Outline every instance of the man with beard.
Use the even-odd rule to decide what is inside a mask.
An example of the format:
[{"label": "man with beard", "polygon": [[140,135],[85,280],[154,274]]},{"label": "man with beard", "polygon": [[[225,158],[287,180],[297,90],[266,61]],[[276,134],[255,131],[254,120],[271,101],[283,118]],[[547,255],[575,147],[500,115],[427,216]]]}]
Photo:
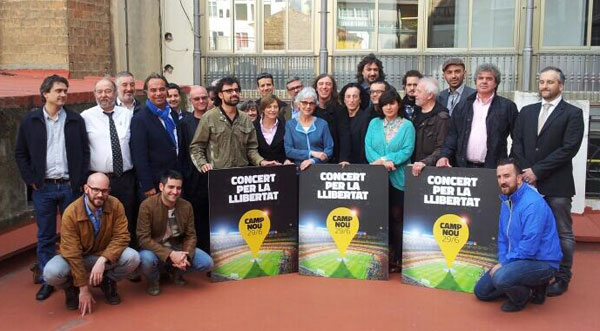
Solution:
[{"label": "man with beard", "polygon": [[94,172],[100,172],[105,174],[110,178],[111,195],[117,198],[123,205],[128,222],[128,229],[132,237],[129,247],[136,248],[135,233],[136,225],[136,202],[135,179],[129,144],[130,138],[130,126],[132,113],[125,108],[115,105],[115,99],[116,85],[108,78],[103,78],[97,82],[94,91],[97,105],[82,112],[81,115],[85,121],[90,149],[90,164],[89,171]]},{"label": "man with beard", "polygon": [[166,100],[168,83],[165,77],[157,73],[153,73],[147,77],[144,83],[144,91],[147,97],[144,107],[134,116],[131,122],[131,134],[130,147],[137,178],[140,188],[139,194],[146,198],[157,193],[158,185],[161,176],[164,171],[178,168],[179,143],[175,120],[172,114],[171,109]]},{"label": "man with beard", "polygon": [[135,81],[134,75],[127,71],[121,71],[115,76],[115,80],[117,87],[117,92],[118,96],[116,100],[116,104],[129,110],[132,114],[136,114],[142,107],[142,104],[134,97],[136,92]]},{"label": "man with beard", "polygon": [[369,93],[370,85],[374,82],[380,80],[385,80],[385,74],[383,70],[383,65],[381,61],[372,53],[364,57],[360,62],[357,67],[357,73],[356,75],[357,81],[366,92]]},{"label": "man with beard", "polygon": [[190,146],[190,153],[193,163],[200,172],[205,173],[210,170],[246,166],[250,164],[264,166],[275,165],[279,162],[265,160],[258,152],[258,141],[254,126],[247,114],[237,110],[241,90],[239,80],[231,75],[221,79],[216,86],[217,96],[216,103],[217,107],[205,113],[197,128]]},{"label": "man with beard", "polygon": [[439,95],[437,99],[438,102],[449,110],[449,114],[451,115],[455,107],[461,102],[466,102],[467,98],[476,92],[476,90],[464,84],[465,72],[465,65],[463,59],[456,57],[451,57],[444,62],[442,68],[443,76],[449,86],[448,89],[443,90]]},{"label": "man with beard", "polygon": [[484,301],[491,301],[507,295],[508,299],[501,307],[502,311],[509,312],[521,311],[529,301],[535,304],[542,304],[545,300],[545,294],[548,283],[559,266],[562,256],[560,244],[552,211],[544,199],[538,192],[523,181],[523,175],[515,160],[511,159],[503,159],[498,164],[497,171],[497,178],[501,193],[501,209],[499,219],[498,244],[498,263],[484,274],[475,286],[474,292],[477,298]]},{"label": "man with beard", "polygon": [[185,117],[180,123],[178,128],[182,148],[179,155],[182,173],[183,173],[183,197],[192,204],[194,215],[194,221],[197,239],[197,246],[205,252],[210,252],[209,227],[208,183],[207,174],[201,174],[194,165],[190,156],[189,148],[201,118],[207,111],[209,99],[207,89],[201,86],[191,86],[189,99],[190,103],[193,107],[193,114]]},{"label": "man with beard", "polygon": [[70,310],[79,309],[83,315],[92,312],[92,304],[96,302],[91,292],[91,287],[99,286],[104,294],[106,302],[112,305],[120,304],[121,300],[117,290],[116,282],[122,279],[137,268],[140,262],[140,258],[137,251],[127,247],[130,238],[127,228],[127,221],[122,204],[115,198],[109,195],[110,190],[108,177],[100,172],[90,175],[84,187],[85,194],[70,205],[67,209],[62,219],[61,231],[60,254],[51,259],[44,269],[44,277],[48,283],[65,290],[66,302],[66,308]]},{"label": "man with beard", "polygon": [[416,88],[419,81],[423,76],[419,71],[415,70],[409,70],[404,74],[402,81],[405,93],[405,95],[402,101],[402,107],[403,107],[408,119],[412,120],[413,116],[415,112],[419,107],[415,103],[415,98]]},{"label": "man with beard", "polygon": [[580,147],[584,132],[583,110],[566,102],[562,96],[565,77],[562,71],[555,67],[546,67],[539,74],[539,92],[542,99],[541,102],[525,106],[518,115],[513,136],[512,155],[523,169],[524,180],[535,187],[545,198],[554,214],[559,234],[563,256],[555,282],[548,288],[548,296],[557,296],[567,291],[572,274],[571,270],[575,245],[575,241],[572,227],[571,208],[572,197],[575,193],[572,162]]},{"label": "man with beard", "polygon": [[413,165],[412,172],[417,177],[425,166],[434,166],[441,155],[441,150],[447,131],[449,123],[449,116],[445,107],[436,102],[436,97],[439,92],[439,86],[437,81],[430,77],[424,77],[419,82],[416,89],[415,98],[416,104],[420,109],[416,111],[413,117],[413,123],[416,132],[415,145],[415,149],[412,156]]}]

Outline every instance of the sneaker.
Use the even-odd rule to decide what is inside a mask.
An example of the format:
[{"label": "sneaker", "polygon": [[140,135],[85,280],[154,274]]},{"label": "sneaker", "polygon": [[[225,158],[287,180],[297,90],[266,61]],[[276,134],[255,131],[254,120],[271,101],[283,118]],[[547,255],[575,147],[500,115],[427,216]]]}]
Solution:
[{"label": "sneaker", "polygon": [[108,304],[115,305],[119,304],[121,301],[119,294],[117,292],[117,286],[116,281],[113,280],[109,278],[105,275],[100,286],[101,289],[104,294],[105,298],[105,300]]},{"label": "sneaker", "polygon": [[156,296],[160,294],[160,281],[148,281],[147,294],[151,295],[152,296]]},{"label": "sneaker", "polygon": [[65,302],[67,310],[77,310],[79,306],[79,287],[76,287],[72,285],[70,285],[70,286],[64,289],[65,295]]},{"label": "sneaker", "polygon": [[508,300],[501,306],[501,310],[505,312],[516,312],[521,310],[524,309],[525,305],[526,304],[520,305],[518,305],[509,300]]},{"label": "sneaker", "polygon": [[180,286],[184,285],[187,283],[185,279],[184,280],[183,275],[177,273],[173,273],[175,274],[172,274],[174,284]]}]

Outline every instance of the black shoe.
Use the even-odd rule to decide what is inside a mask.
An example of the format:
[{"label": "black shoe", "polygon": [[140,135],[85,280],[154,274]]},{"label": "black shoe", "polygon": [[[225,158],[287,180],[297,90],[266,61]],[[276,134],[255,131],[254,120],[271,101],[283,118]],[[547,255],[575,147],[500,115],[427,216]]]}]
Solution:
[{"label": "black shoe", "polygon": [[134,271],[127,277],[130,282],[137,283],[141,281],[141,275],[136,271]]},{"label": "black shoe", "polygon": [[534,304],[543,304],[545,301],[548,284],[546,282],[545,284],[538,286],[532,288],[532,291],[531,296],[529,301]]},{"label": "black shoe", "polygon": [[508,300],[501,306],[501,310],[505,312],[516,312],[522,310],[525,306],[525,304],[521,305],[517,305],[512,302],[513,301]]},{"label": "black shoe", "polygon": [[65,288],[65,302],[67,310],[77,310],[79,306],[79,287],[76,287],[72,285],[68,286],[70,287]]},{"label": "black shoe", "polygon": [[105,300],[108,304],[115,305],[119,304],[121,301],[120,297],[117,292],[117,286],[116,281],[113,280],[105,276],[104,276],[101,284],[100,287],[105,296]]},{"label": "black shoe", "polygon": [[558,279],[548,287],[547,292],[547,296],[550,297],[559,296],[561,295],[568,290],[568,282],[563,280]]},{"label": "black shoe", "polygon": [[53,286],[47,284],[43,284],[36,294],[36,300],[42,301],[43,300],[47,299],[54,291],[55,290]]}]

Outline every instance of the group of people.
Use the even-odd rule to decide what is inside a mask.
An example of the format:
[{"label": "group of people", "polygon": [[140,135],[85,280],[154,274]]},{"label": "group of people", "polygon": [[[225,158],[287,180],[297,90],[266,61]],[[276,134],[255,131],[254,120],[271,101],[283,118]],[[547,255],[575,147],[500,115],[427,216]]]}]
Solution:
[{"label": "group of people", "polygon": [[[135,79],[128,71],[98,81],[94,90],[97,105],[78,114],[64,108],[69,82],[56,74],[45,79],[40,89],[43,106],[27,114],[20,124],[15,155],[23,180],[31,187],[38,230],[38,263],[42,285],[35,298],[45,300],[57,286],[65,289],[67,308],[90,312],[93,300],[88,287],[100,285],[109,303],[119,303],[115,282],[129,274],[135,282],[138,269],[148,282],[147,293],[154,296],[160,293],[161,268],[166,269],[175,283],[183,284],[182,271],[210,270],[207,173],[213,169],[295,164],[300,172],[317,163],[382,165],[389,172],[390,270],[399,271],[402,259],[402,231],[406,165],[412,164],[412,175],[418,176],[426,166],[486,168],[497,168],[499,186],[503,195],[498,242],[500,263],[483,276],[475,291],[478,297],[485,300],[505,294],[510,298],[503,310],[520,311],[534,294],[545,298],[546,288],[549,296],[565,293],[570,280],[574,243],[570,210],[574,189],[571,160],[578,151],[583,135],[582,111],[561,99],[565,76],[559,68],[549,67],[540,71],[539,88],[543,102],[527,106],[519,113],[515,103],[497,94],[502,75],[494,64],[481,64],[474,73],[475,90],[465,85],[466,68],[463,59],[454,57],[445,60],[441,70],[449,87],[442,91],[437,81],[412,69],[403,76],[404,98],[385,79],[383,63],[371,53],[358,64],[356,80],[339,89],[333,76],[323,72],[306,88],[299,77],[291,77],[285,84],[290,100],[288,104],[274,95],[275,86],[272,74],[262,73],[255,79],[261,98],[240,104],[241,84],[234,76],[223,77],[210,87],[192,86],[188,89],[192,113],[182,108],[185,91],[155,72],[145,79],[143,89],[147,100],[142,103],[135,98]],[[63,215],[59,256],[55,253],[57,207]],[[531,262],[544,263],[547,273],[526,274]],[[511,160],[507,148],[507,137],[512,136]]]}]

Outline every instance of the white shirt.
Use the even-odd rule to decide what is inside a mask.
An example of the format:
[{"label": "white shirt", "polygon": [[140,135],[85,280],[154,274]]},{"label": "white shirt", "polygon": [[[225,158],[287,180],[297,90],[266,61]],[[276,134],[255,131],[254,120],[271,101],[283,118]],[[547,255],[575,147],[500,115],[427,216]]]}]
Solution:
[{"label": "white shirt", "polygon": [[[113,173],[113,160],[110,134],[109,117],[103,113],[103,109],[98,105],[82,112],[81,115],[85,122],[90,148],[90,171],[96,172]],[[130,138],[130,125],[133,113],[126,108],[118,106],[113,107],[113,118],[119,139],[123,161],[123,172],[130,170],[133,168],[129,144]]]},{"label": "white shirt", "polygon": [[550,104],[550,109],[549,107],[548,114],[546,120],[549,118],[553,111],[555,109],[562,99],[562,95],[559,95],[558,97],[553,100],[549,102],[544,99],[542,99],[540,109],[540,117],[542,114],[544,104]]},{"label": "white shirt", "polygon": [[137,103],[137,101],[134,97],[134,100],[132,104],[129,108],[117,97],[115,102],[117,106],[119,106],[129,110],[129,111],[133,113],[134,110]]}]

